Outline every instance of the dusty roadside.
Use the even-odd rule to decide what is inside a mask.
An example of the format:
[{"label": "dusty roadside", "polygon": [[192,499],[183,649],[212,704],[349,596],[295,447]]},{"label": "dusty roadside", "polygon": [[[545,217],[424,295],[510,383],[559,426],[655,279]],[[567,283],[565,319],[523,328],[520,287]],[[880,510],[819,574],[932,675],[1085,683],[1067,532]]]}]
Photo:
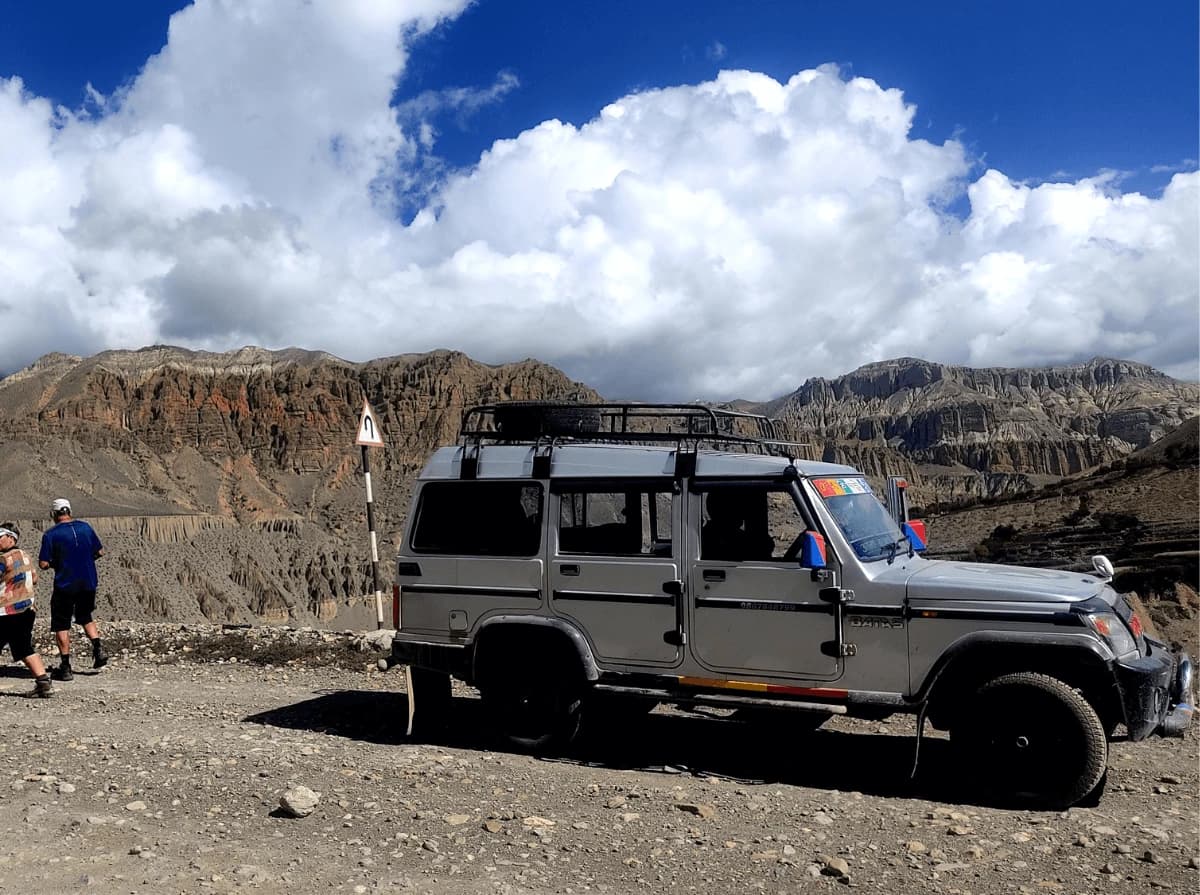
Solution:
[{"label": "dusty roadside", "polygon": [[[962,780],[947,779],[945,742],[934,738],[922,746],[922,774],[909,783],[914,730],[907,718],[880,724],[837,720],[813,735],[765,737],[732,722],[658,711],[612,740],[591,739],[563,760],[547,761],[495,750],[479,728],[478,702],[465,693],[457,701],[455,726],[440,743],[407,743],[400,726],[406,707],[401,674],[370,671],[371,654],[356,652],[341,635],[306,633],[268,656],[241,635],[166,626],[114,628],[115,661],[97,675],[84,668],[49,701],[22,698],[30,687],[19,666],[0,668],[4,734],[0,741],[0,889],[29,893],[267,892],[784,892],[836,890],[840,885],[899,893],[1196,891],[1199,826],[1197,739],[1113,745],[1107,791],[1097,806],[1060,813],[1008,811],[966,803]],[[314,813],[296,820],[278,812],[280,794],[297,783],[321,794]]]}]

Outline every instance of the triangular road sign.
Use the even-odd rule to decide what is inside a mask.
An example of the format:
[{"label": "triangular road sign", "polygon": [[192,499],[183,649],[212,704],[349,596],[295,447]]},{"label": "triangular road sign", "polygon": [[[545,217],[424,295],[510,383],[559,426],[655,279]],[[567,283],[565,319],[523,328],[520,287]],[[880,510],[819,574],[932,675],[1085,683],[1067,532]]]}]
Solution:
[{"label": "triangular road sign", "polygon": [[356,445],[383,447],[382,433],[376,417],[367,400],[364,398],[362,412],[358,426]]}]

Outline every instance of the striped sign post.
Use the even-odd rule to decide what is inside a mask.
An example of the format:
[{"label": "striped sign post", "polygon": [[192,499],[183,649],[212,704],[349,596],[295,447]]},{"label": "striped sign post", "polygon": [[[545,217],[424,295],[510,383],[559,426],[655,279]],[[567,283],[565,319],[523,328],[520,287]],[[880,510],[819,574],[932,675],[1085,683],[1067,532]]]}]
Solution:
[{"label": "striped sign post", "polygon": [[356,440],[362,451],[362,462],[366,491],[367,521],[369,533],[372,570],[372,577],[378,629],[384,628],[382,597],[379,580],[379,562],[368,447],[384,447],[381,429],[365,396]]}]

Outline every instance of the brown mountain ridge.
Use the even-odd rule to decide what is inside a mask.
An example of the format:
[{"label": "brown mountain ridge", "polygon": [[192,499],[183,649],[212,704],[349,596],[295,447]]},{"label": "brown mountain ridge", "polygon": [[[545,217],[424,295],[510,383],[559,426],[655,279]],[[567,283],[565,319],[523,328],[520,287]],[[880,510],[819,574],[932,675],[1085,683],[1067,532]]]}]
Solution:
[{"label": "brown mountain ridge", "polygon": [[[490,366],[449,350],[352,363],[318,351],[247,349],[217,354],[156,345],[139,351],[108,351],[89,358],[52,354],[0,381],[0,417],[5,433],[0,464],[6,483],[5,517],[21,519],[30,538],[41,529],[50,497],[66,495],[111,545],[103,591],[109,616],[187,620],[329,622],[368,591],[361,479],[353,436],[364,394],[375,410],[388,445],[371,456],[380,533],[395,539],[403,524],[412,479],[434,447],[454,441],[463,409],[475,403],[515,399],[601,400],[595,390],[536,360]],[[792,394],[756,407],[779,417],[814,457],[850,463],[877,477],[896,472],[912,479],[918,502],[931,504],[1023,493],[1129,456],[1200,413],[1200,389],[1133,362],[1097,359],[1084,364],[1036,369],[970,369],[906,358],[866,366],[836,379],[810,379]]]}]

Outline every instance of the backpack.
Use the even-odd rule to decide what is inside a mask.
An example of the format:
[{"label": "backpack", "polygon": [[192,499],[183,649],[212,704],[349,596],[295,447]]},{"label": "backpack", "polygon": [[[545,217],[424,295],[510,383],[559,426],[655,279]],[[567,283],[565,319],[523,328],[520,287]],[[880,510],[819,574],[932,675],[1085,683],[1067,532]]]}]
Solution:
[{"label": "backpack", "polygon": [[0,568],[4,569],[0,577],[0,615],[11,615],[20,613],[32,608],[34,601],[34,588],[37,578],[37,570],[27,554],[19,548],[15,547],[0,555]]}]

